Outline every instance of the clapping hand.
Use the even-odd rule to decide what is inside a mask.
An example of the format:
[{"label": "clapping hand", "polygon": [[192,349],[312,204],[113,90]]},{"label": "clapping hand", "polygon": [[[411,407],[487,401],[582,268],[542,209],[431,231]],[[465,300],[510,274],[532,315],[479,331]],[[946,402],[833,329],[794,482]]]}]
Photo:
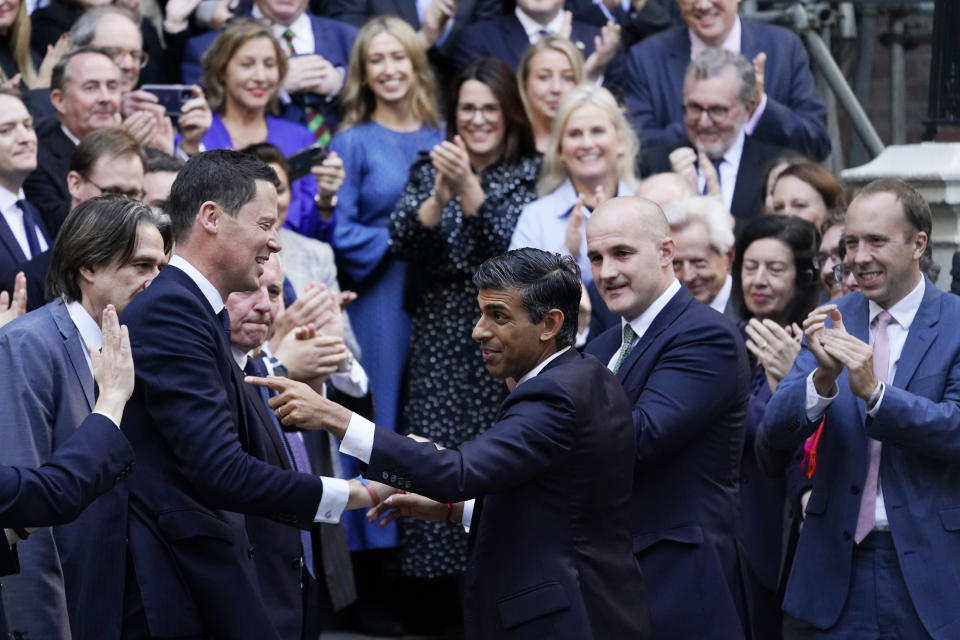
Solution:
[{"label": "clapping hand", "polygon": [[827,304],[814,309],[803,322],[803,329],[806,340],[806,345],[818,362],[818,367],[814,374],[813,380],[817,391],[821,396],[829,397],[835,394],[835,384],[844,366],[842,362],[827,351],[824,347],[821,340],[826,330],[825,324],[828,317],[834,322],[841,320],[841,316],[835,304]]},{"label": "clapping hand", "polygon": [[584,64],[584,71],[587,78],[593,82],[597,82],[604,73],[607,66],[615,56],[621,40],[621,29],[620,25],[609,20],[601,29],[601,33],[594,38],[594,50],[586,60]]},{"label": "clapping hand", "polygon": [[752,62],[754,67],[756,82],[756,90],[753,99],[748,107],[751,113],[760,105],[765,89],[765,85],[764,81],[765,73],[766,53],[760,52],[754,58]]},{"label": "clapping hand", "polygon": [[102,314],[102,349],[98,350],[92,347],[88,349],[95,380],[99,390],[94,410],[109,415],[118,425],[121,421],[123,409],[134,388],[135,373],[127,327],[119,324],[117,313],[113,305],[107,305]]},{"label": "clapping hand", "polygon": [[764,368],[768,385],[774,393],[778,384],[789,372],[801,347],[802,332],[796,324],[786,327],[782,327],[772,320],[768,319],[761,321],[753,317],[746,326],[747,339],[746,346]]},{"label": "clapping hand", "polygon": [[874,374],[873,365],[873,348],[847,332],[843,324],[840,312],[836,309],[832,317],[833,329],[824,329],[819,338],[823,349],[826,354],[847,368],[849,385],[852,392],[857,396],[867,401],[876,389],[879,382]]},{"label": "clapping hand", "polygon": [[18,272],[15,278],[13,294],[11,297],[6,291],[0,292],[0,327],[1,327],[25,313],[27,296],[26,279],[23,272]]}]

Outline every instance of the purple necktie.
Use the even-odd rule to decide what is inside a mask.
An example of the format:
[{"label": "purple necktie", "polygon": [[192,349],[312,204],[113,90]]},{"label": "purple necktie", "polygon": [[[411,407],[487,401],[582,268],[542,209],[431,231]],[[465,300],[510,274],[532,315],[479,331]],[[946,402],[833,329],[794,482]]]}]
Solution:
[{"label": "purple necktie", "polygon": [[[868,535],[875,525],[876,501],[878,485],[878,477],[881,454],[881,442],[868,437],[868,466],[862,496],[855,534],[855,542],[859,543]],[[873,349],[873,367],[876,378],[883,383],[887,382],[889,368],[890,348],[887,328],[894,318],[885,310],[878,315],[876,320],[877,324]]]}]

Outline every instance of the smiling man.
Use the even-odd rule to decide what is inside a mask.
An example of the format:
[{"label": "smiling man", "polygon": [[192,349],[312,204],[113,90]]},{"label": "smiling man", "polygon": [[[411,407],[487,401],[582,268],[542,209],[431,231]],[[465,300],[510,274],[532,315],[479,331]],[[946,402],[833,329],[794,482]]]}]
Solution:
[{"label": "smiling man", "polygon": [[389,505],[415,501],[420,518],[435,520],[457,520],[470,527],[471,539],[464,597],[465,637],[471,640],[491,640],[514,637],[571,640],[650,637],[643,581],[631,553],[627,518],[633,462],[633,442],[629,406],[617,381],[599,362],[574,350],[581,287],[578,268],[572,258],[525,247],[485,261],[474,276],[481,316],[473,331],[490,375],[517,384],[501,405],[496,423],[477,438],[454,449],[438,449],[433,443],[415,441],[373,424],[314,393],[304,385],[279,378],[255,379],[282,392],[270,402],[283,423],[325,429],[343,441],[340,450],[367,463],[366,476],[439,501],[407,496]]},{"label": "smiling man", "polygon": [[646,580],[655,639],[688,638],[730,640],[748,637],[739,534],[739,480],[749,386],[747,354],[734,323],[700,303],[677,281],[672,268],[676,253],[665,216],[657,204],[640,198],[618,197],[607,201],[595,210],[587,225],[588,253],[597,287],[609,310],[621,317],[621,324],[593,339],[586,348],[617,375],[632,405],[635,466],[630,514],[633,548]]},{"label": "smiling man", "polygon": [[892,633],[901,638],[960,638],[960,620],[955,605],[960,583],[960,553],[956,544],[960,521],[960,334],[955,330],[960,304],[957,297],[941,293],[920,271],[920,261],[929,243],[932,224],[929,206],[917,189],[898,179],[883,179],[866,185],[848,207],[842,244],[860,290],[813,311],[804,323],[805,341],[793,367],[768,404],[756,445],[791,451],[824,423],[818,446],[818,466],[783,604],[794,638],[866,638]]}]

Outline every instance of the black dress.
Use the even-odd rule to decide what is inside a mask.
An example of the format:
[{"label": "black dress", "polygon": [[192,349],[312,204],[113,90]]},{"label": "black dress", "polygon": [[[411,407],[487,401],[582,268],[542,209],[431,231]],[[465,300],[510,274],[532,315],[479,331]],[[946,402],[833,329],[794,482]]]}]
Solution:
[{"label": "black dress", "polygon": [[[473,274],[482,261],[506,251],[517,219],[524,205],[533,200],[541,159],[528,157],[515,164],[498,163],[481,172],[481,184],[486,197],[484,203],[473,216],[464,216],[457,198],[444,207],[439,224],[431,228],[424,227],[417,214],[419,207],[432,194],[436,171],[428,158],[422,157],[411,167],[409,179],[389,222],[391,251],[412,264],[408,274],[408,308],[412,316],[412,333],[409,352],[407,401],[404,412],[411,432],[422,435],[449,449],[473,438],[493,424],[499,404],[506,393],[505,383],[488,375],[477,343],[470,338],[478,314]],[[404,519],[400,529],[403,574],[416,577],[433,578],[458,574],[465,570],[466,536],[461,526]]]}]

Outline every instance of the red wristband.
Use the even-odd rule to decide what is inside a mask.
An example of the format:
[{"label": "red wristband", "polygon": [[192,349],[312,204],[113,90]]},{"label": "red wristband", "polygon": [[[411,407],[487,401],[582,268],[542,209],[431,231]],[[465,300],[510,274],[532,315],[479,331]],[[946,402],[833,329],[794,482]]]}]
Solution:
[{"label": "red wristband", "polygon": [[446,505],[447,512],[446,515],[446,521],[449,521],[448,522],[452,520],[453,508],[453,504],[448,502]]},{"label": "red wristband", "polygon": [[374,488],[368,484],[363,485],[371,496],[372,504],[371,506],[375,506],[379,504],[380,500],[379,496]]}]

